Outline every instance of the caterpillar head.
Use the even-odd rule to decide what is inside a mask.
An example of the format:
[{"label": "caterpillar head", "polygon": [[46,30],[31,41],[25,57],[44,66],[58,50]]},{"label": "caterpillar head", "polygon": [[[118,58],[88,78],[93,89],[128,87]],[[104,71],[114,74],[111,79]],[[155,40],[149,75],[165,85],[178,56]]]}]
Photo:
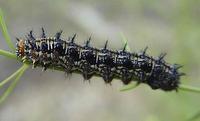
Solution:
[{"label": "caterpillar head", "polygon": [[18,57],[24,57],[25,53],[25,41],[23,39],[15,38],[17,39],[16,48],[16,53]]},{"label": "caterpillar head", "polygon": [[178,86],[180,82],[180,80],[179,82],[181,76],[186,75],[183,73],[179,73],[178,70],[180,67],[178,69],[176,65],[170,66],[165,65],[161,64],[163,65],[158,65],[154,66],[154,68],[152,74],[147,82],[151,87],[153,89],[159,89],[159,88],[166,91],[177,90]]}]

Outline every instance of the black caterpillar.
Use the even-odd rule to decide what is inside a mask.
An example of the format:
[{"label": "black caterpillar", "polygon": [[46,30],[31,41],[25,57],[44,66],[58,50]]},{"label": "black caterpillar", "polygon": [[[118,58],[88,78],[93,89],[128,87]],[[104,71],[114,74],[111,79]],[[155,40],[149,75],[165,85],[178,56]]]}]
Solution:
[{"label": "black caterpillar", "polygon": [[107,48],[108,42],[107,40],[103,48],[99,49],[90,46],[91,37],[87,40],[84,46],[82,46],[74,42],[76,37],[76,33],[73,37],[70,37],[66,42],[60,38],[62,31],[56,33],[55,37],[46,37],[43,27],[42,32],[41,38],[34,38],[32,30],[25,39],[17,39],[17,46],[16,51],[17,57],[32,63],[34,68],[39,65],[43,67],[43,71],[47,69],[51,66],[52,67],[57,67],[62,68],[65,72],[69,74],[75,71],[81,72],[85,80],[89,80],[94,74],[98,74],[100,76],[104,79],[105,83],[110,83],[115,78],[120,78],[122,82],[126,85],[133,81],[137,81],[139,85],[139,83],[145,83],[149,85],[153,89],[161,89],[166,91],[177,90],[180,82],[180,76],[184,75],[184,73],[179,73],[177,70],[183,66],[177,64],[171,65],[165,62],[164,57],[167,54],[161,54],[158,58],[154,58],[146,54],[147,47],[141,53],[131,53],[126,51],[127,44],[125,44],[123,49],[121,50],[114,51]]}]

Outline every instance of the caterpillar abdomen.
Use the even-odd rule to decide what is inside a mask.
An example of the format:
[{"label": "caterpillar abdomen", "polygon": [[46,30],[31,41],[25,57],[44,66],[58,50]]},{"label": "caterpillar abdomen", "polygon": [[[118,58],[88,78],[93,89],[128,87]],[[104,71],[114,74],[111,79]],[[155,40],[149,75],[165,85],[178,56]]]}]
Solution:
[{"label": "caterpillar abdomen", "polygon": [[54,37],[46,37],[45,33],[42,27],[42,33],[41,38],[35,38],[31,30],[26,39],[18,39],[16,52],[18,57],[22,59],[32,63],[34,68],[38,65],[42,66],[44,71],[50,67],[57,67],[62,68],[65,72],[70,73],[74,71],[79,71],[83,76],[85,80],[89,80],[94,74],[101,76],[106,83],[111,83],[114,78],[120,78],[122,82],[126,85],[132,81],[136,81],[139,83],[145,83],[149,85],[153,89],[161,89],[166,91],[175,90],[177,89],[180,82],[180,76],[184,75],[184,73],[179,73],[178,70],[181,66],[177,64],[172,65],[165,62],[164,59],[165,54],[161,54],[158,58],[154,58],[146,54],[147,47],[143,52],[139,53],[131,53],[126,51],[126,43],[122,50],[113,51],[107,48],[108,41],[106,41],[104,47],[100,49],[90,46],[91,36],[83,46],[75,43],[76,34],[72,37],[65,41],[60,38],[62,31],[58,32]]}]

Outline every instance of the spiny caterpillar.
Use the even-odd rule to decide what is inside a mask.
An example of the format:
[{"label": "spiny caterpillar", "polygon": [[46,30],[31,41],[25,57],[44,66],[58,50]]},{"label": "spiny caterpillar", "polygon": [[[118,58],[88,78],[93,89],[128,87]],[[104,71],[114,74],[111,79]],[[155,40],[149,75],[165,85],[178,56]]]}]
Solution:
[{"label": "spiny caterpillar", "polygon": [[106,83],[110,83],[115,78],[120,78],[122,82],[126,85],[133,81],[137,81],[138,84],[142,83],[146,83],[153,89],[161,89],[165,91],[177,90],[180,82],[180,76],[185,74],[178,72],[178,69],[183,67],[177,64],[172,65],[165,62],[164,57],[167,54],[161,54],[159,57],[155,58],[146,54],[147,47],[141,53],[131,53],[126,51],[127,44],[124,45],[123,49],[115,51],[111,50],[107,48],[108,42],[107,40],[104,47],[100,49],[90,46],[91,36],[84,45],[80,45],[75,43],[76,33],[66,41],[61,39],[61,35],[62,31],[56,33],[55,37],[47,37],[42,27],[42,33],[41,38],[34,38],[32,30],[25,39],[17,39],[16,50],[17,57],[23,60],[22,61],[26,60],[30,63],[32,63],[34,68],[37,66],[42,66],[44,71],[50,67],[58,68],[62,68],[67,74],[71,74],[72,72],[76,71],[80,72],[85,80],[89,80],[94,74],[101,76]]}]

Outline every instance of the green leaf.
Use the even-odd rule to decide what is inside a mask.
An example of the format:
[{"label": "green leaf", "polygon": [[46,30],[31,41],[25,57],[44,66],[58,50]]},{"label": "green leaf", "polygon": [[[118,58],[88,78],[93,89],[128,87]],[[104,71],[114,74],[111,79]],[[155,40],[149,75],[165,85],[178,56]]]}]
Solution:
[{"label": "green leaf", "polygon": [[179,87],[179,89],[183,91],[187,91],[191,92],[200,93],[200,88],[186,85],[180,84]]},{"label": "green leaf", "polygon": [[16,76],[22,71],[24,67],[23,66],[20,68],[15,72],[4,80],[0,82],[0,89],[2,87],[12,79]]},{"label": "green leaf", "polygon": [[124,86],[119,90],[121,91],[126,91],[131,90],[137,87],[139,84],[133,82],[129,84],[125,86]]},{"label": "green leaf", "polygon": [[0,49],[0,55],[13,59],[17,59],[17,56],[14,54],[10,52],[3,50]]},{"label": "green leaf", "polygon": [[26,64],[25,64],[18,70],[20,70],[18,74],[18,76],[17,74],[15,80],[11,83],[4,93],[1,95],[0,99],[0,103],[1,105],[10,94],[13,90],[17,84],[20,78],[28,67],[30,66]]},{"label": "green leaf", "polygon": [[2,32],[7,44],[8,44],[9,48],[13,50],[14,52],[15,50],[15,48],[12,42],[8,33],[8,32],[5,21],[3,15],[3,13],[0,7],[0,27],[2,31]]},{"label": "green leaf", "polygon": [[124,34],[121,32],[120,34],[122,38],[122,42],[123,40],[124,44],[127,44],[127,48],[126,46],[127,50],[128,51],[130,52],[131,50],[127,43],[128,43],[128,41]]},{"label": "green leaf", "polygon": [[[139,85],[135,83],[131,83],[121,88],[120,91],[126,91],[131,90],[137,87]],[[127,39],[122,32],[120,34],[125,45],[126,43],[127,45],[126,49],[129,51],[131,51],[131,50],[127,43],[129,41]]]}]

